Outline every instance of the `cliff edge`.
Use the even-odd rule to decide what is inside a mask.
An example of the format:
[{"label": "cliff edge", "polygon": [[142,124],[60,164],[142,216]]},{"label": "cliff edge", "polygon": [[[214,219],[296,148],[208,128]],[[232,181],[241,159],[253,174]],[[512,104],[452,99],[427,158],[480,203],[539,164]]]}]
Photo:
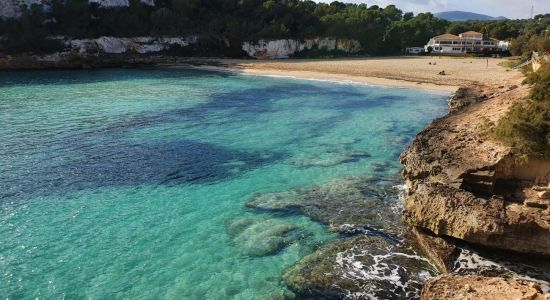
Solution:
[{"label": "cliff edge", "polygon": [[[550,162],[523,158],[511,148],[489,139],[484,133],[487,122],[497,122],[514,103],[525,100],[529,92],[529,87],[521,85],[519,81],[513,81],[499,87],[473,86],[459,89],[449,103],[451,111],[448,115],[436,120],[418,135],[413,143],[400,157],[404,168],[402,175],[408,188],[404,206],[404,220],[413,227],[426,255],[434,261],[442,273],[452,273],[457,263],[457,243],[520,255],[528,255],[546,261],[550,254],[550,200],[548,196],[550,179]],[[510,278],[498,278],[499,274],[495,274],[496,278],[490,279],[476,277],[473,283],[468,283],[468,277],[458,279],[436,278],[426,284],[423,299],[434,299],[446,282],[470,284],[497,280],[500,284],[517,290],[517,286],[511,286]]]}]

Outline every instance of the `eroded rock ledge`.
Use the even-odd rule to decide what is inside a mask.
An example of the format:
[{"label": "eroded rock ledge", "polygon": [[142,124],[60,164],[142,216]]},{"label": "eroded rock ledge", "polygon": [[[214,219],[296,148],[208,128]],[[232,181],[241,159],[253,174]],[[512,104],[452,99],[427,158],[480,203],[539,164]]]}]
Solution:
[{"label": "eroded rock ledge", "polygon": [[[407,223],[427,230],[439,236],[448,236],[472,243],[495,248],[545,256],[550,256],[550,200],[537,198],[536,193],[531,192],[536,184],[547,186],[550,179],[550,162],[536,161],[519,162],[513,150],[488,139],[482,135],[484,122],[498,120],[515,101],[521,101],[527,94],[527,87],[512,86],[496,88],[473,87],[475,92],[462,93],[460,97],[455,96],[451,102],[460,108],[462,100],[471,104],[435,121],[416,137],[414,143],[400,156],[404,167],[403,176],[409,189],[405,202],[404,217]],[[473,100],[471,95],[484,95]]]},{"label": "eroded rock ledge", "polygon": [[400,157],[404,167],[402,175],[409,189],[405,197],[404,220],[414,228],[420,246],[444,274],[451,273],[431,280],[424,287],[422,299],[495,299],[505,290],[505,300],[517,294],[517,299],[546,299],[539,287],[531,281],[521,281],[522,275],[506,271],[488,272],[478,265],[466,270],[459,264],[464,263],[464,250],[458,244],[489,249],[489,252],[502,251],[511,257],[523,255],[546,265],[550,256],[550,200],[543,197],[540,191],[548,189],[550,181],[550,162],[537,160],[523,160],[510,148],[488,139],[484,134],[484,128],[490,121],[495,122],[502,117],[513,103],[524,100],[528,93],[528,88],[515,81],[504,86],[496,87],[473,86],[459,89],[450,102],[450,114],[435,121],[417,136],[414,142]]},{"label": "eroded rock ledge", "polygon": [[543,294],[539,286],[535,283],[522,280],[507,278],[500,278],[477,276],[463,276],[443,275],[428,282],[425,286],[422,292],[421,299],[425,300],[436,299],[519,299],[542,300],[550,299],[550,294]]}]

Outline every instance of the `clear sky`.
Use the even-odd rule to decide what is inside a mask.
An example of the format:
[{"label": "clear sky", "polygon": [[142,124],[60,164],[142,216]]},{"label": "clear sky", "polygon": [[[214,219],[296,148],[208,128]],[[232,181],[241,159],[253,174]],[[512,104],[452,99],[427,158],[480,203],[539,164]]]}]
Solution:
[{"label": "clear sky", "polygon": [[[437,12],[458,10],[484,14],[496,17],[501,16],[514,19],[521,18],[529,18],[531,13],[531,6],[534,5],[534,14],[550,13],[550,0],[338,0],[341,2],[364,3],[368,5],[378,5],[384,7],[390,4],[394,4],[403,11],[411,11],[416,13],[423,12]],[[316,2],[325,2],[329,3],[333,0],[319,0]]]}]

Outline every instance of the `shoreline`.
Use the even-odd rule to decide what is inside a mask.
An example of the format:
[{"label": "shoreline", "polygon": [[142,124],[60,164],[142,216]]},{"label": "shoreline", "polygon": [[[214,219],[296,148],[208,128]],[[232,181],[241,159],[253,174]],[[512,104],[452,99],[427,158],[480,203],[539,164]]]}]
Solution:
[{"label": "shoreline", "polygon": [[259,69],[247,67],[204,65],[182,64],[183,65],[166,66],[166,68],[186,68],[209,71],[227,72],[245,75],[290,78],[305,80],[325,81],[327,82],[347,84],[360,84],[391,88],[399,88],[414,89],[433,92],[455,93],[461,86],[447,85],[440,85],[432,83],[426,83],[418,81],[413,81],[392,79],[381,77],[359,76],[343,74],[323,72],[301,71],[273,69]]}]

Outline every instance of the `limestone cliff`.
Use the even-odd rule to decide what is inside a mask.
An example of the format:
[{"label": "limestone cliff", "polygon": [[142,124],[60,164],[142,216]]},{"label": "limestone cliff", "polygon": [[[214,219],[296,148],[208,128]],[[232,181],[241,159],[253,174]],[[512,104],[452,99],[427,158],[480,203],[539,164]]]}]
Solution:
[{"label": "limestone cliff", "polygon": [[96,54],[100,53],[111,54],[136,53],[143,54],[159,52],[170,49],[171,47],[178,46],[185,47],[194,44],[198,41],[198,37],[194,36],[184,37],[160,37],[156,38],[152,37],[138,37],[130,38],[108,37],[104,36],[96,39],[80,39],[63,41],[64,43],[72,53],[77,53],[82,55],[87,54]]},{"label": "limestone cliff", "polygon": [[[400,156],[404,167],[402,175],[409,189],[405,197],[404,220],[413,227],[418,244],[426,256],[432,260],[445,275],[429,280],[423,288],[422,299],[550,299],[548,292],[550,245],[550,199],[544,196],[550,192],[550,162],[533,159],[526,160],[513,150],[488,138],[484,132],[491,122],[497,122],[515,102],[524,101],[530,89],[517,81],[498,87],[471,86],[459,89],[449,103],[450,109],[449,115],[436,120],[418,135],[412,145]],[[536,279],[525,275],[526,271],[520,268],[527,265],[536,265]],[[491,262],[495,255],[500,257],[500,263]],[[504,268],[505,264],[515,267],[511,269]],[[467,248],[475,248],[477,252],[470,252]],[[544,285],[542,291],[539,283]]]},{"label": "limestone cliff", "polygon": [[359,42],[355,40],[316,38],[318,39],[295,40],[291,39],[271,40],[260,40],[256,43],[250,42],[244,42],[242,45],[242,50],[246,52],[251,57],[262,59],[268,59],[287,58],[297,54],[303,51],[310,50],[339,51],[343,53],[350,54],[358,53],[361,49],[361,46]]},{"label": "limestone cliff", "polygon": [[451,103],[458,107],[466,105],[463,109],[458,108],[451,114],[435,121],[418,136],[410,147],[400,156],[404,167],[403,176],[409,188],[405,203],[404,218],[411,225],[425,229],[439,236],[447,236],[484,246],[532,254],[550,256],[550,204],[548,200],[538,198],[534,189],[537,183],[547,185],[550,180],[550,162],[536,161],[519,161],[512,150],[483,136],[482,129],[486,120],[497,121],[515,101],[522,101],[528,91],[527,87],[512,84],[501,88],[473,87],[474,91],[460,91]]}]

